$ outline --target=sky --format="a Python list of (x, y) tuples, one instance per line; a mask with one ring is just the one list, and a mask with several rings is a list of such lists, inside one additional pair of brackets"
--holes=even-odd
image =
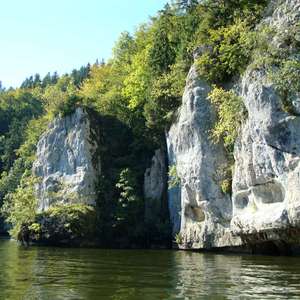
[(138, 25), (146, 21), (165, 5), (168, 0), (25, 0), (0, 0), (0, 80), (5, 87), (18, 87), (25, 78), (38, 72), (42, 77), (48, 72), (63, 74), (88, 63), (93, 63), (98, 59), (108, 59), (115, 42), (123, 31), (134, 32)]

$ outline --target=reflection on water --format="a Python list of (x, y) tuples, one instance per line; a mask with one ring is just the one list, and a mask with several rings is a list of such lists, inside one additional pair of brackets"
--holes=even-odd
[(116, 300), (127, 299), (133, 300), (138, 299), (250, 299), (300, 299), (300, 257), (283, 257), (220, 255), (186, 252), (164, 251), (105, 250), (91, 249), (30, 248), (26, 249), (19, 246), (14, 242), (0, 240), (0, 299), (112, 299)]

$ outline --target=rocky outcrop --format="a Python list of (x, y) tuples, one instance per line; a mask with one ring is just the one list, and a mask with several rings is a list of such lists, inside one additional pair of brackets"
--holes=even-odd
[[(193, 65), (188, 76), (186, 87), (178, 117), (167, 134), (169, 165), (176, 165), (177, 174), (181, 181), (180, 187), (169, 192), (169, 202), (173, 232), (179, 233), (178, 240), (182, 248), (207, 249), (218, 247), (255, 246), (266, 242), (281, 247), (285, 245), (300, 246), (300, 119), (298, 114), (292, 115), (284, 111), (282, 101), (264, 67), (256, 68), (250, 66), (241, 80), (235, 86), (243, 100), (248, 112), (248, 117), (236, 142), (234, 154), (235, 162), (233, 178), (233, 192), (232, 197), (221, 192), (220, 187), (223, 166), (227, 164), (223, 146), (211, 142), (209, 132), (215, 120), (215, 113), (207, 97), (211, 87), (199, 78)], [(276, 48), (288, 47), (282, 41), (282, 31), (286, 32), (300, 20), (300, 3), (296, 0), (273, 1), (268, 9), (269, 16), (264, 19), (261, 25), (271, 25), (279, 30), (271, 42)], [(299, 112), (299, 98), (296, 94), (293, 104), (294, 111)]]
[(155, 155), (153, 156), (152, 161), (151, 167), (146, 170), (144, 177), (144, 194), (145, 198), (154, 199), (159, 199), (161, 198), (166, 187), (166, 182), (165, 178), (166, 170), (165, 155), (163, 151), (164, 150), (159, 149), (155, 151)]
[(98, 146), (97, 142), (93, 135), (94, 130), (91, 125), (89, 114), (81, 108), (77, 108), (74, 113), (62, 118), (56, 118), (49, 126), (48, 130), (41, 138), (37, 146), (36, 160), (33, 166), (33, 174), (40, 179), (37, 187), (38, 210), (43, 211), (56, 204), (70, 204), (77, 203), (95, 205), (96, 195), (96, 190), (95, 186), (101, 170), (100, 161), (100, 157), (96, 154)]
[(230, 196), (222, 193), (220, 186), (222, 179), (222, 168), (227, 164), (225, 152), (221, 144), (215, 144), (210, 138), (209, 132), (215, 120), (215, 113), (213, 107), (208, 99), (208, 95), (210, 88), (208, 84), (198, 78), (194, 65), (189, 73), (181, 107), (178, 113), (178, 117), (168, 133), (167, 138), (168, 143), (169, 163), (176, 166), (177, 175), (180, 179), (181, 183), (177, 190), (180, 191), (180, 196), (171, 191), (169, 194), (169, 206), (174, 209), (170, 209), (173, 226), (173, 232), (178, 226), (179, 218), (181, 218), (179, 236), (182, 248), (201, 248), (224, 247), (236, 243), (232, 238), (229, 229), (232, 209)]
[[(283, 110), (283, 99), (277, 94), (273, 83), (263, 68), (253, 70), (249, 68), (243, 78), (241, 86), (241, 94), (248, 111), (248, 119), (236, 144), (235, 153), (235, 170), (233, 180), (233, 217), (231, 225), (234, 234), (242, 237), (245, 243), (256, 243), (268, 241), (279, 243), (299, 244), (300, 239), (296, 229), (300, 223), (300, 116), (291, 115)], [(280, 33), (297, 23), (300, 18), (300, 1), (284, 1), (279, 7), (274, 7), (274, 12), (271, 18), (267, 18), (263, 23), (275, 26), (279, 32), (271, 42), (281, 47), (286, 47), (282, 41)], [(292, 102), (297, 112), (297, 101)]]
[(145, 217), (146, 221), (153, 219), (153, 215), (157, 214), (161, 209), (163, 205), (162, 200), (163, 202), (163, 197), (167, 187), (167, 183), (166, 176), (167, 172), (166, 165), (166, 159), (164, 151), (161, 149), (157, 149), (153, 157), (151, 167), (146, 170), (144, 177), (144, 186), (145, 208)]

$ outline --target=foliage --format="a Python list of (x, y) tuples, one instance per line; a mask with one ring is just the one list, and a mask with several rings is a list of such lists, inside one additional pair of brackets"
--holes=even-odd
[[(31, 89), (39, 87), (45, 88), (50, 85), (54, 85), (57, 84), (57, 83), (60, 78), (56, 71), (51, 75), (49, 71), (44, 77), (43, 80), (40, 75), (41, 74), (36, 74), (27, 78), (22, 82), (21, 87), (23, 89)], [(79, 70), (75, 69), (72, 70), (71, 74), (67, 75), (71, 79), (75, 86), (79, 87), (83, 81), (87, 78), (88, 78), (90, 70), (90, 64), (85, 65), (87, 66), (82, 66)]]
[(259, 21), (268, 2), (267, 0), (260, 1), (256, 0), (247, 1), (245, 0), (219, 0), (215, 1), (209, 0), (198, 5), (198, 11), (201, 15), (202, 19), (197, 29), (193, 43), (194, 48), (200, 45), (205, 45), (205, 51), (201, 51), (196, 63), (198, 68), (199, 74), (211, 82), (218, 83), (228, 81), (232, 76), (241, 74), (250, 60), (251, 54), (255, 47), (253, 43), (252, 31), (255, 25)]
[(276, 89), (280, 95), (282, 100), (283, 108), (288, 113), (295, 115), (299, 115), (295, 109), (293, 105), (293, 101), (296, 97), (300, 95), (300, 61), (296, 59), (289, 59), (281, 62), (280, 67), (275, 71), (271, 74), (271, 78), (275, 85)]
[(36, 212), (36, 204), (35, 190), (34, 186), (37, 181), (37, 179), (25, 172), (22, 179), (19, 187), (13, 192), (6, 195), (3, 206), (1, 210), (2, 214), (6, 217), (6, 221), (13, 226), (13, 227), (10, 233), (14, 238), (16, 238), (23, 224), (26, 224), (34, 221), (35, 216)]
[(128, 168), (126, 168), (121, 171), (119, 178), (119, 180), (116, 185), (116, 186), (119, 191), (120, 195), (118, 201), (116, 213), (116, 222), (117, 220), (116, 226), (124, 226), (136, 225), (136, 220), (138, 215), (139, 209), (142, 203), (137, 194), (137, 184), (135, 176), (133, 172)]
[(1, 142), (0, 147), (0, 171), (8, 171), (16, 158), (16, 151), (24, 141), (24, 132), (29, 120), (42, 114), (42, 102), (30, 92), (18, 89), (14, 91), (8, 91), (0, 94), (0, 138)]
[(23, 175), (23, 174), (27, 168), (29, 168), (24, 160), (20, 158), (16, 160), (15, 161), (11, 169), (7, 172), (8, 171), (4, 171), (1, 173), (0, 180), (0, 204), (2, 204), (2, 202), (5, 196), (9, 193), (13, 192), (18, 186)]
[[(5, 196), (15, 191), (19, 185), (23, 176), (27, 175), (31, 172), (32, 164), (35, 158), (36, 147), (38, 140), (40, 136), (45, 130), (49, 120), (47, 114), (38, 119), (34, 119), (29, 122), (26, 129), (23, 134), (25, 142), (15, 151), (18, 158), (14, 161), (12, 166), (9, 171), (3, 171), (0, 177), (0, 204), (1, 204)], [(8, 197), (5, 202), (14, 201), (14, 198)]]
[(159, 17), (153, 25), (152, 29), (153, 33), (151, 39), (151, 46), (149, 50), (149, 65), (153, 73), (159, 75), (165, 73), (169, 71), (171, 66), (175, 63), (176, 59), (176, 40), (174, 40), (174, 36), (172, 34), (169, 30), (174, 24), (174, 14), (170, 7), (166, 5), (164, 10), (161, 11)]
[(246, 116), (246, 110), (242, 101), (241, 97), (237, 96), (233, 90), (227, 91), (214, 85), (214, 89), (210, 92), (209, 97), (210, 101), (214, 104), (217, 112), (217, 119), (211, 132), (211, 136), (214, 142), (217, 143), (222, 140), (227, 151), (227, 158), (229, 162), (229, 165), (221, 166), (220, 170), (218, 170), (219, 176), (220, 187), (223, 193), (231, 195), (232, 191), (232, 174), (233, 154), (234, 144), (239, 132), (242, 122)]
[(30, 120), (24, 132), (25, 137), (25, 141), (19, 148), (16, 152), (18, 156), (24, 159), (27, 163), (27, 165), (30, 165), (34, 161), (37, 143), (40, 137), (46, 130), (47, 126), (50, 121), (49, 117), (48, 115), (44, 115), (39, 118)]
[(182, 245), (184, 240), (183, 236), (180, 232), (176, 234), (175, 235), (175, 241), (178, 245)]
[(87, 244), (91, 243), (90, 239), (94, 238), (96, 225), (96, 213), (94, 207), (83, 204), (70, 204), (68, 205), (59, 205), (51, 207), (46, 211), (37, 214), (31, 222), (27, 222), (25, 228), (23, 227), (20, 233), (19, 238), (23, 239), (26, 232), (29, 237), (29, 240), (35, 242), (47, 244), (47, 243), (56, 244), (64, 244), (66, 240), (68, 244), (77, 245)]
[(212, 137), (215, 142), (218, 142), (222, 139), (226, 148), (231, 152), (233, 148), (234, 143), (239, 131), (245, 112), (244, 106), (241, 98), (235, 94), (235, 92), (231, 90), (226, 92), (223, 88), (219, 88), (215, 86), (209, 95), (210, 101), (215, 105), (217, 112), (217, 120), (212, 131)]
[(275, 46), (272, 41), (273, 41), (274, 37), (277, 33), (275, 29), (269, 26), (261, 26), (256, 32), (251, 34), (251, 42), (254, 46), (254, 48), (251, 57), (251, 65), (252, 69), (257, 69), (264, 68), (269, 69), (269, 66), (276, 65), (281, 58), (280, 56), (283, 54), (283, 51), (279, 51), (278, 47)]
[(196, 64), (199, 75), (211, 82), (223, 82), (229, 80), (234, 75), (240, 74), (243, 72), (249, 61), (253, 45), (249, 41), (249, 32), (250, 30), (246, 23), (238, 20), (237, 22), (227, 27), (222, 27), (215, 30), (211, 29), (208, 31), (209, 35), (209, 40), (206, 45), (206, 48), (203, 54), (197, 59)]
[(180, 185), (181, 181), (177, 173), (176, 165), (174, 164), (170, 166), (169, 167), (168, 175), (169, 177), (168, 185), (169, 189), (171, 189)]
[(80, 102), (77, 94), (77, 90), (75, 86), (71, 80), (68, 76), (64, 76), (58, 80), (57, 84), (48, 86), (41, 92), (41, 96), (46, 111), (49, 116), (53, 117), (59, 115), (59, 114), (63, 116), (73, 112), (76, 106)]
[(226, 179), (224, 179), (221, 183), (221, 189), (224, 194), (228, 194), (231, 195), (232, 191), (232, 179), (230, 178)]
[(150, 96), (147, 102), (144, 107), (144, 115), (146, 120), (146, 124), (149, 128), (157, 130), (161, 132), (169, 127), (173, 119), (177, 109), (181, 102), (182, 92), (184, 88), (185, 82), (185, 74), (182, 65), (176, 64), (171, 67), (170, 73), (163, 74), (154, 81), (153, 84)]
[(149, 67), (148, 61), (149, 57), (149, 46), (142, 51), (136, 54), (133, 58), (132, 63), (130, 67), (128, 76), (124, 79), (124, 87), (122, 90), (123, 95), (128, 101), (129, 108), (134, 109), (138, 107), (139, 105), (143, 105), (149, 93), (149, 89), (151, 85), (150, 80), (151, 82), (151, 73)]
[(253, 69), (266, 69), (269, 80), (274, 83), (276, 90), (281, 97), (283, 110), (292, 115), (298, 115), (293, 104), (294, 99), (298, 97), (300, 90), (299, 80), (300, 76), (300, 64), (298, 56), (300, 48), (299, 35), (300, 37), (300, 24), (298, 22), (293, 26), (289, 26), (289, 28), (280, 28), (280, 29), (268, 26), (261, 26), (257, 32), (252, 35), (252, 43), (255, 45), (255, 49), (252, 54), (252, 61), (251, 65)]

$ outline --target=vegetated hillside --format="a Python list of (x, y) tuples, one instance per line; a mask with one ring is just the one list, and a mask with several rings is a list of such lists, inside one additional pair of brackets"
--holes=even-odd
[[(46, 131), (48, 125), (57, 115), (64, 116), (69, 115), (79, 106), (93, 111), (97, 114), (116, 120), (128, 129), (130, 154), (134, 154), (140, 159), (126, 158), (115, 170), (104, 187), (99, 187), (99, 192), (105, 200), (105, 195), (111, 195), (111, 199), (106, 199), (98, 216), (101, 220), (99, 232), (107, 232), (107, 228), (115, 228), (117, 219), (119, 228), (128, 228), (123, 232), (130, 232), (132, 228), (136, 228), (135, 240), (151, 235), (161, 235), (162, 240), (168, 235), (169, 227), (164, 217), (154, 227), (144, 223), (144, 218), (135, 218), (142, 215), (145, 201), (142, 189), (144, 171), (155, 149), (165, 147), (165, 131), (169, 129), (180, 105), (187, 74), (196, 56), (197, 75), (215, 87), (209, 97), (217, 112), (218, 118), (211, 134), (216, 142), (223, 140), (229, 159), (232, 159), (233, 146), (236, 139), (241, 121), (243, 106), (238, 96), (232, 91), (226, 91), (225, 87), (231, 82), (241, 76), (250, 62), (254, 60), (260, 63), (280, 66), (280, 72), (288, 73), (291, 68), (297, 71), (292, 73), (299, 77), (299, 63), (297, 58), (291, 62), (282, 63), (281, 53), (273, 55), (273, 49), (268, 48), (269, 29), (255, 30), (264, 13), (267, 6), (272, 1), (218, 0), (208, 0), (204, 1), (188, 0), (166, 6), (146, 23), (141, 25), (133, 35), (126, 32), (122, 33), (113, 50), (113, 56), (109, 61), (90, 66), (61, 77), (48, 75), (41, 81), (39, 77), (26, 79), (19, 90), (1, 90), (0, 96), (1, 132), (1, 163), (0, 196), (3, 214), (12, 227), (12, 233), (16, 236), (25, 223), (34, 223), (36, 219), (36, 202), (33, 185), (37, 179), (32, 176), (32, 164), (35, 159), (36, 145), (42, 133)], [(229, 167), (221, 184), (224, 193), (231, 192), (231, 172)], [(113, 208), (109, 213), (109, 219), (104, 213), (108, 200)], [(292, 78), (289, 84), (298, 90), (297, 79)], [(176, 170), (171, 168), (171, 177), (176, 178)], [(265, 58), (265, 52), (272, 54)], [(290, 35), (291, 43), (296, 43)]]

